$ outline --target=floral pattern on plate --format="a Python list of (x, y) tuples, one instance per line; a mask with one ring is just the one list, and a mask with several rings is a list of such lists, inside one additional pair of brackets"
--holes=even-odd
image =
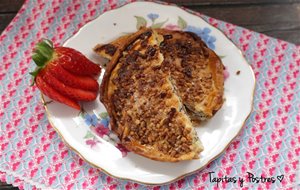
[(98, 114), (92, 113), (94, 114), (90, 114), (83, 110), (79, 113), (80, 118), (84, 121), (83, 123), (91, 130), (87, 130), (87, 131), (84, 137), (86, 145), (88, 145), (90, 148), (95, 149), (100, 148), (101, 140), (104, 140), (115, 146), (118, 150), (119, 149), (122, 154), (123, 157), (125, 157), (129, 151), (121, 144), (118, 138), (111, 130), (109, 123), (110, 119), (107, 113), (108, 112), (102, 112)]
[(157, 21), (159, 18), (159, 14), (153, 13), (146, 14), (148, 19), (150, 19), (150, 26), (148, 23), (147, 19), (141, 16), (135, 16), (137, 22), (136, 25), (137, 30), (141, 27), (145, 26), (149, 26), (153, 28), (163, 28), (161, 27), (171, 30), (180, 30), (192, 32), (199, 36), (207, 45), (210, 49), (215, 50), (215, 47), (216, 37), (210, 34), (212, 32), (210, 28), (206, 27), (200, 28), (201, 27), (196, 27), (188, 24), (182, 17), (178, 16), (177, 24), (167, 24), (167, 23), (169, 19), (168, 19), (161, 21)]

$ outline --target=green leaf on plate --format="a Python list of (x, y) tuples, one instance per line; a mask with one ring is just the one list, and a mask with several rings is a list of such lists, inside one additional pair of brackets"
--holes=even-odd
[(151, 28), (156, 29), (157, 28), (161, 28), (168, 20), (169, 19), (166, 20), (162, 22), (156, 23), (151, 26)]
[(85, 134), (84, 139), (94, 138), (93, 137), (95, 136), (89, 131), (87, 131), (86, 136)]
[(108, 113), (107, 112), (103, 112), (98, 115), (103, 119), (107, 118), (108, 117)]
[(147, 26), (147, 22), (146, 19), (140, 16), (135, 16), (135, 17), (137, 21), (136, 27), (138, 31), (140, 28), (140, 27)]
[(220, 59), (222, 59), (226, 57), (226, 55), (218, 55)]
[(183, 30), (184, 29), (187, 27), (187, 23), (182, 17), (178, 16), (178, 19), (177, 24), (179, 27), (180, 28)]

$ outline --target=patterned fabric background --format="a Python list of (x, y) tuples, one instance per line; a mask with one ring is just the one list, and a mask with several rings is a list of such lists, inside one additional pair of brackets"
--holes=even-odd
[[(58, 45), (63, 42), (87, 22), (102, 13), (131, 1), (121, 0), (93, 0), (89, 1), (73, 0), (54, 0), (50, 1), (36, 0), (27, 0), (17, 15), (1, 35), (0, 42), (0, 120), (1, 127), (0, 134), (0, 180), (15, 185), (22, 189), (50, 188), (59, 189), (171, 189), (218, 189), (216, 183), (210, 183), (208, 172), (214, 171), (216, 176), (246, 176), (248, 171), (258, 176), (276, 176), (284, 174), (284, 180), (280, 183), (277, 179), (275, 183), (244, 183), (244, 189), (293, 189), (300, 188), (297, 173), (299, 169), (300, 141), (300, 47), (280, 40), (275, 39), (196, 13), (210, 23), (221, 30), (239, 47), (254, 70), (257, 82), (254, 103), (254, 108), (241, 133), (221, 156), (210, 164), (203, 170), (173, 183), (162, 186), (146, 186), (131, 182), (113, 178), (92, 167), (68, 149), (48, 122), (40, 98), (40, 94), (37, 88), (30, 87), (30, 77), (28, 73), (34, 66), (30, 57), (34, 44), (42, 38), (48, 38)], [(239, 188), (239, 184), (229, 183), (220, 183), (218, 188), (225, 189)]]

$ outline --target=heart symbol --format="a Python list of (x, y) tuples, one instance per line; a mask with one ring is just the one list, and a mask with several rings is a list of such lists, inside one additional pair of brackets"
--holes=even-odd
[(279, 175), (281, 176), (277, 176), (277, 178), (281, 183), (284, 178), (284, 175)]

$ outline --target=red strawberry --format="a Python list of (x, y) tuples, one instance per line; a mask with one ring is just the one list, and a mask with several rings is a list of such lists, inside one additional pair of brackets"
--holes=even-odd
[(77, 76), (64, 69), (61, 65), (58, 64), (54, 67), (52, 67), (47, 70), (50, 72), (51, 72), (51, 74), (63, 83), (71, 87), (76, 87), (80, 88), (84, 90), (98, 91), (99, 87), (99, 86), (96, 80), (90, 77), (86, 76)]
[(47, 84), (42, 78), (41, 75), (38, 75), (35, 79), (36, 84), (39, 89), (46, 95), (52, 99), (56, 100), (57, 101), (65, 104), (76, 109), (80, 110), (80, 105), (74, 100), (68, 98), (62, 95), (54, 89)]
[(86, 57), (76, 50), (66, 47), (58, 47), (54, 49), (56, 55), (59, 59), (61, 65), (67, 70), (75, 74), (80, 75), (91, 75), (91, 76), (99, 74), (101, 70), (99, 66), (93, 63), (86, 58)]
[(97, 96), (96, 92), (88, 91), (71, 87), (66, 85), (62, 83), (57, 79), (50, 73), (45, 69), (41, 71), (40, 70), (40, 74), (45, 82), (46, 80), (49, 85), (50, 86), (55, 89), (60, 93), (72, 99), (80, 101), (90, 101), (95, 100)]
[(99, 66), (91, 62), (81, 53), (71, 48), (63, 47), (55, 47), (54, 49), (52, 42), (48, 40), (43, 40), (37, 44), (33, 52), (32, 58), (38, 67), (33, 72), (29, 73), (35, 77), (33, 82), (36, 82), (38, 87), (41, 91), (43, 93), (53, 99), (77, 109), (81, 109), (77, 101), (91, 101), (96, 99), (99, 86), (97, 82), (98, 81), (93, 78), (98, 76), (101, 70)]

